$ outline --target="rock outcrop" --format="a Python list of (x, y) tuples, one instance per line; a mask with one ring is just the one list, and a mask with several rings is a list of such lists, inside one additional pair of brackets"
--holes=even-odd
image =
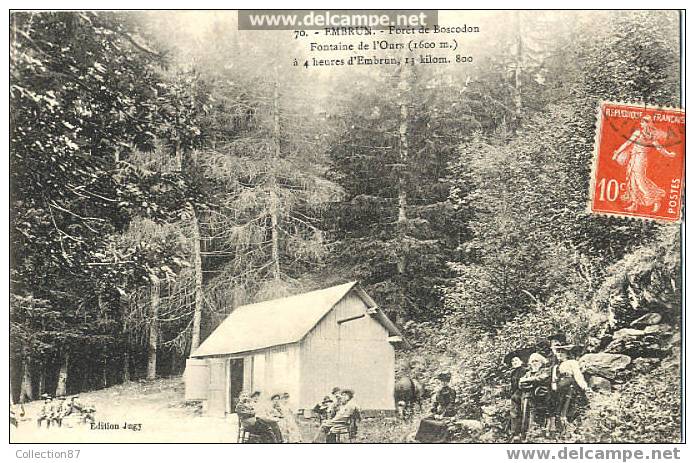
[(622, 354), (608, 353), (605, 352), (601, 353), (592, 353), (583, 355), (579, 360), (580, 365), (584, 374), (597, 375), (609, 379), (614, 379), (630, 364), (632, 360), (630, 356)]

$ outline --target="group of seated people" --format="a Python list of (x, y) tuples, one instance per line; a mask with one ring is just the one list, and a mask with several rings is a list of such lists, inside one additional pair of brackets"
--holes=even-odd
[[(252, 393), (241, 393), (235, 411), (239, 418), (242, 431), (256, 437), (260, 442), (271, 443), (298, 443), (303, 442), (296, 416), (289, 404), (289, 393), (274, 394), (267, 400), (259, 390)], [(350, 427), (360, 418), (359, 409), (354, 399), (354, 391), (350, 389), (342, 389), (337, 387), (313, 410), (323, 418), (319, 425), (319, 431), (312, 442), (338, 442), (338, 436), (342, 434), (348, 434), (352, 431)]]
[(579, 409), (587, 403), (586, 394), (589, 388), (577, 360), (573, 358), (576, 346), (568, 343), (565, 334), (559, 333), (549, 338), (551, 355), (547, 357), (538, 352), (530, 352), (525, 348), (506, 355), (505, 362), (513, 368), (511, 376), (511, 405), (510, 414), (512, 441), (520, 441), (525, 431), (523, 427), (522, 404), (524, 397), (528, 398), (533, 413), (530, 418), (545, 430), (562, 432), (577, 415)]
[(334, 443), (338, 442), (339, 436), (345, 434), (352, 438), (356, 431), (356, 424), (361, 418), (359, 408), (354, 398), (354, 390), (345, 388), (334, 387), (330, 395), (324, 397), (322, 403), (315, 406), (313, 410), (319, 416), (320, 420), (319, 430), (312, 442), (319, 442)]
[(78, 395), (73, 396), (68, 400), (65, 396), (60, 397), (54, 402), (53, 398), (47, 394), (43, 394), (44, 403), (37, 418), (37, 426), (41, 427), (42, 423), (46, 422), (46, 428), (50, 428), (52, 424), (62, 428), (63, 421), (69, 418), (75, 418), (83, 423), (94, 423), (94, 409), (81, 404), (76, 400), (80, 397)]
[(302, 441), (295, 413), (289, 406), (290, 393), (275, 393), (268, 398), (264, 398), (262, 391), (255, 391), (250, 394), (241, 392), (235, 411), (239, 417), (242, 428), (251, 435), (258, 437), (261, 442), (272, 443), (298, 443)]

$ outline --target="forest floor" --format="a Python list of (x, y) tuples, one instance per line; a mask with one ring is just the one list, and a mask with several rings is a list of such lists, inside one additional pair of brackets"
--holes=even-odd
[(184, 386), (182, 377), (161, 378), (154, 381), (134, 381), (91, 392), (80, 393), (78, 401), (85, 405), (93, 405), (96, 409), (96, 424), (118, 425), (119, 429), (90, 429), (89, 424), (46, 428), (44, 423), (40, 429), (35, 423), (42, 406), (42, 401), (35, 401), (25, 404), (25, 416), (21, 418), (18, 428), (11, 427), (11, 442), (16, 443), (58, 442), (67, 443), (117, 443), (121, 442), (194, 443), (223, 443), (236, 442), (237, 430), (236, 417), (232, 415), (225, 418), (201, 416), (194, 407), (186, 406), (184, 399)]
[[(90, 424), (72, 424), (67, 422), (60, 428), (53, 426), (47, 429), (44, 424), (39, 428), (36, 423), (43, 402), (38, 400), (24, 404), (25, 414), (21, 419), (17, 428), (11, 427), (11, 443), (235, 443), (237, 436), (237, 420), (234, 414), (224, 418), (204, 416), (194, 407), (186, 405), (184, 398), (184, 386), (182, 376), (147, 381), (135, 381), (95, 391), (80, 393), (78, 401), (82, 404), (93, 406), (97, 409), (95, 416), (97, 426), (117, 425), (118, 429), (91, 429)], [(356, 442), (402, 442), (412, 424), (396, 423), (394, 419), (366, 418), (361, 423)], [(319, 429), (314, 421), (301, 419), (300, 426), (303, 442), (311, 442)], [(15, 413), (19, 413), (19, 408), (14, 406)]]

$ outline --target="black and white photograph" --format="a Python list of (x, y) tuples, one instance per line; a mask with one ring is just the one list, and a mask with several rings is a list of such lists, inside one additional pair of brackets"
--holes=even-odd
[(507, 444), (671, 444), (685, 443), (684, 335), (685, 193), (684, 10), (35, 10), (9, 9), (8, 171), (9, 175), (8, 372), (11, 444), (211, 444)]

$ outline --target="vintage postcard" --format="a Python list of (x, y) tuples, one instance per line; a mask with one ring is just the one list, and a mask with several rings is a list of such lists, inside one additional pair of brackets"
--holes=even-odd
[(685, 204), (684, 13), (676, 10), (474, 10), (11, 10), (9, 16), (9, 347), (10, 443), (31, 459), (28, 443), (226, 443), (230, 444), (397, 443), (534, 444), (627, 444), (679, 444), (684, 442), (684, 209)]

